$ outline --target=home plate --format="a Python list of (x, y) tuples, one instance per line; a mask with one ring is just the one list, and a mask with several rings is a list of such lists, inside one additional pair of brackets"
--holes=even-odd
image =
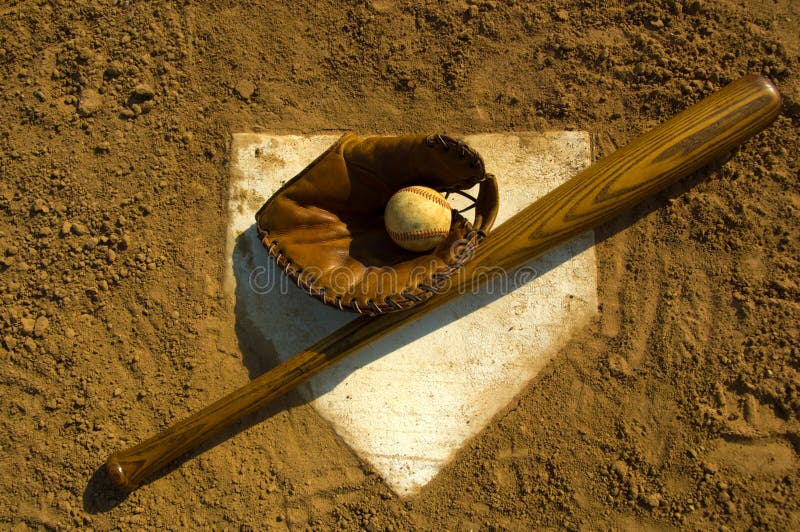
[[(417, 493), (450, 460), (466, 440), (476, 435), (527, 384), (569, 338), (597, 314), (596, 275), (593, 232), (589, 232), (548, 254), (448, 304), (363, 349), (310, 380), (300, 391), (353, 449), (377, 471), (398, 495)], [(258, 240), (254, 224), (255, 211), (286, 181), (292, 178), (336, 140), (338, 135), (296, 136), (246, 133), (233, 135), (228, 244), (230, 261), (228, 288), (235, 301), (237, 330), (244, 349), (264, 358), (259, 371), (286, 360), (357, 316), (322, 305), (291, 283), (274, 264)], [(590, 164), (590, 144), (587, 132), (548, 132), (544, 133), (486, 134), (466, 136), (464, 140), (484, 157), (487, 170), (497, 176), (500, 188), (500, 208), (497, 225)]]

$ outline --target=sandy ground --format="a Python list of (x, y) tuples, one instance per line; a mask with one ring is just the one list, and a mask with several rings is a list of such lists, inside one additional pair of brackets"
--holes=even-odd
[[(0, 511), (1, 526), (18, 530), (75, 528), (366, 529), (694, 528), (787, 529), (800, 527), (800, 274), (798, 161), (800, 109), (800, 3), (791, 0), (618, 2), (429, 1), (275, 2), (5, 1), (0, 8)], [(770, 76), (784, 96), (785, 110), (772, 127), (749, 142), (726, 163), (701, 172), (597, 231), (600, 314), (419, 496), (400, 500), (295, 393), (253, 416), (126, 498), (115, 495), (97, 472), (110, 452), (130, 445), (241, 385), (271, 365), (236, 337), (233, 312), (222, 292), (230, 134), (251, 128), (281, 133), (434, 131), (452, 133), (583, 128), (591, 133), (597, 159), (724, 84), (750, 71)]]

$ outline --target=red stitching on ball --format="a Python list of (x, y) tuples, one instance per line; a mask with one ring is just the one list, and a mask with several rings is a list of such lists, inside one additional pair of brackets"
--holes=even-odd
[(451, 211), (451, 207), (447, 201), (443, 198), (437, 194), (433, 194), (421, 187), (417, 186), (413, 186), (402, 189), (402, 190), (417, 194)]
[(393, 240), (407, 241), (417, 238), (431, 238), (437, 236), (441, 236), (446, 237), (449, 233), (449, 231), (432, 229), (403, 232), (397, 232), (387, 229)]

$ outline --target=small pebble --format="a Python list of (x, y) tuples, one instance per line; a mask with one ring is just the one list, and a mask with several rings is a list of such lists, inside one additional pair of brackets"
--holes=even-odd
[(150, 99), (154, 97), (155, 93), (154, 89), (148, 84), (144, 83), (140, 83), (135, 86), (133, 92), (134, 95), (144, 99)]
[(612, 469), (620, 478), (624, 478), (629, 473), (629, 468), (628, 464), (621, 460), (618, 460), (613, 464)]
[(46, 214), (49, 212), (49, 208), (43, 199), (38, 198), (34, 200), (31, 211), (35, 214), (38, 213)]
[(78, 236), (85, 235), (89, 233), (89, 229), (85, 224), (81, 223), (71, 223), (71, 229), (72, 233)]
[(34, 327), (33, 332), (36, 337), (42, 337), (45, 333), (49, 327), (49, 320), (46, 316), (41, 316), (36, 319)]
[(121, 65), (117, 62), (111, 62), (104, 72), (104, 76), (107, 78), (116, 78), (122, 74), (122, 69)]
[(28, 336), (33, 335), (34, 329), (36, 322), (33, 318), (21, 318), (20, 322), (22, 333)]
[(235, 90), (239, 97), (246, 100), (250, 99), (254, 93), (256, 88), (254, 84), (250, 80), (242, 79), (235, 85)]
[(103, 104), (102, 96), (95, 90), (91, 89), (87, 89), (82, 91), (78, 101), (77, 111), (80, 116), (85, 118), (93, 115), (102, 108)]
[(749, 423), (753, 424), (757, 424), (758, 420), (757, 416), (758, 406), (757, 402), (755, 398), (752, 394), (746, 394), (744, 402), (743, 413), (745, 420)]
[(52, 230), (48, 227), (44, 227), (37, 229), (35, 232), (35, 236), (41, 238), (50, 236), (52, 234)]
[(71, 232), (72, 228), (72, 223), (68, 221), (65, 221), (62, 225), (60, 232), (61, 236), (63, 236), (67, 235)]
[(657, 494), (652, 494), (641, 497), (641, 500), (643, 504), (651, 509), (657, 508), (660, 504), (660, 496)]
[(29, 352), (34, 353), (35, 353), (37, 349), (37, 345), (36, 342), (31, 338), (29, 337), (25, 339), (23, 343), (25, 347)]

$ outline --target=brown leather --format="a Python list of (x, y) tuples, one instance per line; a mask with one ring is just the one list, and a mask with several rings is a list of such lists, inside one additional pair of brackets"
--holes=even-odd
[[(498, 188), (494, 176), (486, 173), (480, 156), (462, 142), (442, 135), (412, 135), (364, 138), (348, 133), (272, 196), (256, 214), (257, 229), (264, 246), (282, 269), (305, 291), (329, 305), (366, 314), (377, 314), (410, 308), (425, 301), (447, 286), (449, 277), (468, 261), (474, 249), (492, 226), (498, 209)], [(474, 224), (454, 211), (450, 235), (431, 252), (420, 254), (403, 250), (390, 239), (384, 227), (383, 211), (391, 195), (405, 186), (422, 185), (444, 192), (468, 189), (480, 182)]]

